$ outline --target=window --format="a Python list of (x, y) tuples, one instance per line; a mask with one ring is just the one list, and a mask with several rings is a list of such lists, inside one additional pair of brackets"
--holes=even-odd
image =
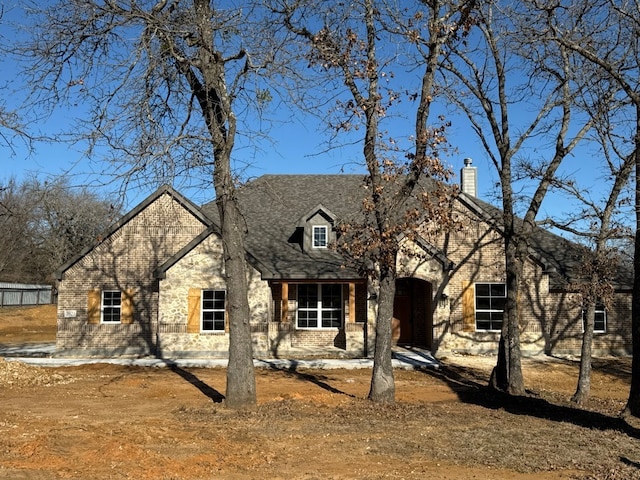
[(313, 226), (313, 248), (327, 248), (327, 226)]
[(110, 291), (106, 290), (102, 292), (102, 307), (101, 305), (102, 319), (102, 323), (117, 323), (121, 322), (122, 304), (122, 296), (120, 291)]
[(502, 327), (505, 302), (506, 302), (506, 285), (497, 283), (475, 283), (475, 304), (476, 330), (495, 331), (500, 331)]
[(342, 284), (298, 284), (298, 293), (297, 328), (340, 328), (342, 325), (343, 314), (342, 309)]
[[(594, 323), (594, 333), (606, 333), (606, 310), (603, 304), (596, 304)], [(586, 316), (585, 318), (586, 311), (584, 308), (582, 312), (583, 322), (583, 332), (586, 325)]]
[(202, 320), (201, 331), (225, 331), (225, 306), (226, 292), (223, 290), (202, 290), (202, 306), (201, 310), (202, 314)]

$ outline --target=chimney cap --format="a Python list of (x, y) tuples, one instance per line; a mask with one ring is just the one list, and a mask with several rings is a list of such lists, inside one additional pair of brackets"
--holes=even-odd
[(470, 158), (465, 158), (464, 161), (464, 165), (466, 166), (470, 166), (472, 163), (472, 159)]

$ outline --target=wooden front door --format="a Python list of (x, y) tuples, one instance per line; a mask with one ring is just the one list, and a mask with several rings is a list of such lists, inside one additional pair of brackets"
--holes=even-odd
[(396, 295), (394, 301), (394, 311), (392, 323), (392, 339), (395, 344), (409, 344), (415, 346), (431, 348), (433, 333), (433, 321), (431, 303), (432, 288), (430, 283), (423, 280), (410, 278), (401, 278), (396, 281)]
[(410, 285), (404, 279), (398, 281), (396, 285), (396, 293), (394, 301), (394, 310), (392, 327), (393, 329), (392, 338), (395, 343), (404, 344), (413, 343), (413, 301), (410, 290)]

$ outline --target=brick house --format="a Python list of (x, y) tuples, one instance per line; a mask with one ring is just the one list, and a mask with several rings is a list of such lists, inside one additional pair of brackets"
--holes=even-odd
[[(227, 355), (229, 335), (225, 309), (226, 286), (223, 277), (222, 246), (217, 225), (217, 211), (214, 203), (199, 207), (168, 186), (162, 187), (121, 219), (101, 240), (59, 268), (57, 350), (60, 356), (100, 356), (223, 357)], [(265, 175), (238, 189), (238, 197), (246, 221), (249, 294), (254, 352), (257, 357), (327, 356), (358, 357), (372, 355), (376, 302), (375, 289), (328, 246), (335, 239), (337, 223), (353, 214), (360, 206), (363, 178), (359, 175)], [(443, 236), (435, 245), (418, 241), (404, 245), (422, 255), (400, 255), (398, 262), (399, 275), (394, 310), (394, 341), (431, 349), (436, 355), (454, 351), (474, 353), (495, 352), (501, 324), (505, 290), (503, 245), (498, 210), (475, 197), (476, 168), (466, 165), (462, 170), (463, 192), (456, 201), (456, 212), (464, 221), (461, 229)], [(523, 353), (579, 353), (582, 331), (582, 306), (579, 296), (565, 288), (580, 263), (575, 244), (543, 230), (537, 230), (525, 269), (526, 278), (520, 296)], [(629, 353), (631, 348), (629, 276), (621, 275), (613, 308), (597, 311), (594, 353)]]

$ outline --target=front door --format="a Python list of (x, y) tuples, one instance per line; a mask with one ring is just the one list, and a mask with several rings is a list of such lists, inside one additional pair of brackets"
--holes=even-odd
[(394, 301), (393, 328), (393, 340), (398, 344), (403, 344), (412, 343), (413, 339), (412, 318), (412, 300), (410, 295), (400, 295), (396, 294)]
[(411, 278), (401, 278), (396, 281), (396, 293), (394, 301), (394, 309), (392, 325), (392, 338), (394, 343), (424, 347), (430, 348), (432, 342), (433, 330), (433, 325), (431, 303), (431, 284), (423, 280)]

